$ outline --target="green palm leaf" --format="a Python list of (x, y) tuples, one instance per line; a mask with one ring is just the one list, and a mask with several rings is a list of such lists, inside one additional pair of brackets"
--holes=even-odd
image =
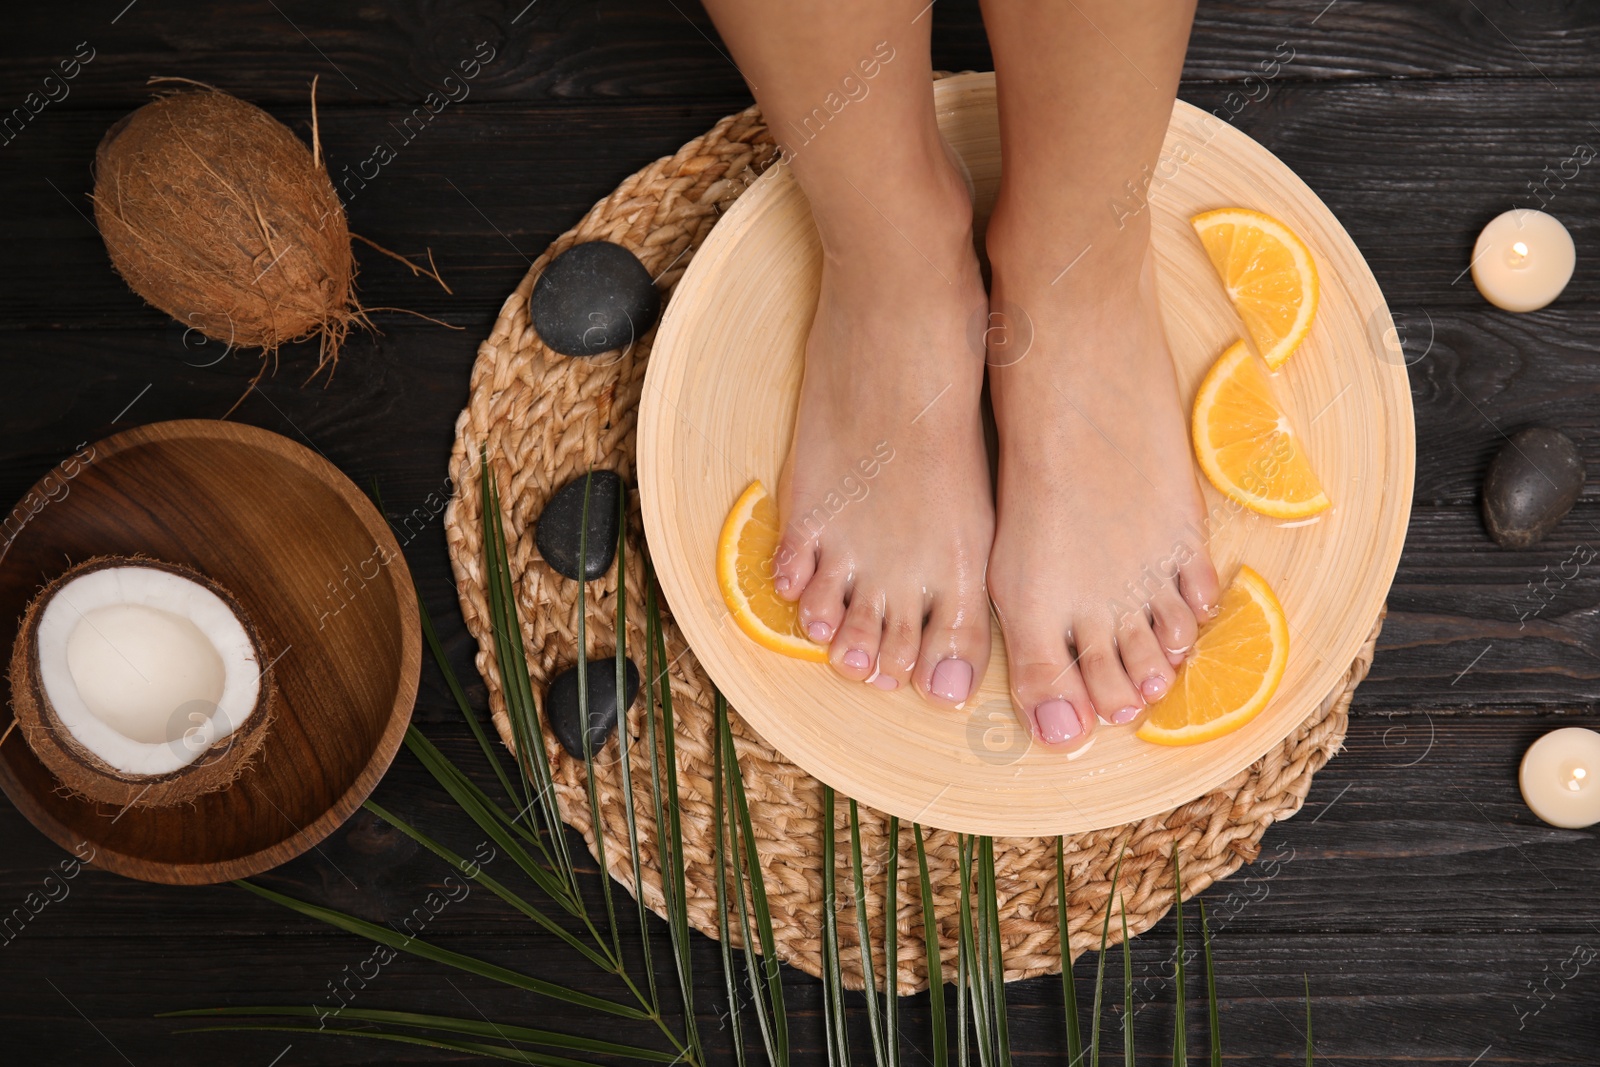
[[(505, 1023), (430, 1014), (346, 1007), (336, 1014), (339, 1021), (369, 1022), (482, 1037), (587, 1053), (625, 1057), (647, 1062), (672, 1063), (679, 1058), (669, 1053), (597, 1039), (581, 1037)], [(240, 1007), (192, 1009), (163, 1013), (162, 1017), (324, 1017), (318, 1008), (304, 1006), (282, 1006), (278, 1007)], [(207, 1029), (232, 1029), (249, 1027), (212, 1027)]]
[[(666, 897), (669, 925), (684, 1012), (684, 1027), (689, 1044), (699, 1056), (700, 1041), (694, 1016), (690, 934), (687, 905), (687, 888), (675, 744), (675, 722), (670, 677), (658, 601), (651, 598), (649, 619), (654, 662), (659, 665), (659, 680), (652, 674), (652, 683), (646, 694), (647, 707), (653, 706), (653, 694), (659, 681), (662, 741), (661, 757), (664, 768), (664, 785), (656, 790), (657, 826), (662, 884), (671, 887)], [(655, 763), (654, 718), (650, 715), (652, 771)], [(647, 590), (653, 592), (655, 586), (653, 572), (647, 566)], [(667, 823), (660, 823), (660, 805), (664, 795)]]
[[(660, 1013), (660, 1002), (651, 948), (650, 913), (644, 898), (643, 868), (631, 771), (631, 735), (628, 728), (628, 707), (619, 708), (617, 733), (619, 765), (631, 871), (633, 880), (642, 967), (646, 979), (647, 1001), (653, 1011)], [(617, 586), (615, 621), (615, 691), (620, 701), (627, 690), (627, 498), (625, 487), (618, 499)], [(649, 688), (644, 697), (649, 701)]]
[(1122, 862), (1126, 851), (1126, 841), (1119, 852), (1107, 901), (1098, 956), (1091, 1021), (1091, 1037), (1090, 1046), (1093, 1067), (1099, 1067), (1101, 1046), (1100, 1037), (1102, 1010), (1102, 999), (1105, 971), (1105, 959), (1111, 916), (1111, 904), (1116, 895)]
[(552, 871), (536, 862), (519, 843), (511, 820), (494, 805), (493, 801), (452, 764), (416, 727), (412, 725), (405, 736), (406, 746), (452, 797), (463, 811), (548, 895), (572, 915), (583, 918), (582, 904), (573, 898), (568, 884)]
[[(715, 727), (718, 731), (718, 741), (715, 745), (713, 780), (714, 793), (715, 873), (715, 887), (718, 923), (718, 938), (727, 999), (730, 1028), (738, 1067), (745, 1067), (746, 1056), (731, 941), (731, 928), (728, 904), (727, 869), (730, 862), (737, 865), (737, 854), (730, 855), (726, 775), (724, 746), (720, 743), (721, 725), (727, 715), (727, 705), (719, 691), (714, 694)], [(832, 850), (831, 840), (825, 844), (825, 854), (831, 862)], [(837, 954), (837, 939), (835, 934), (832, 947)], [(828, 800), (830, 820), (832, 799), (830, 793)]]
[(836, 800), (833, 788), (823, 784), (822, 876), (823, 890), (823, 1013), (829, 1067), (848, 1067), (850, 1060), (840, 961), (840, 946), (837, 915), (837, 878), (835, 848), (836, 820)]
[[(449, 663), (419, 589), (417, 595), (420, 622), (425, 641), (463, 718), (468, 725), (508, 798), (515, 798), (518, 794), (511, 784), (496, 750), (498, 746), (491, 743), (469, 702), (458, 678)], [(522, 827), (521, 820), (508, 820), (532, 843), (543, 847), (540, 839)]]
[(247, 881), (235, 881), (235, 885), (299, 913), (394, 949), (478, 975), (482, 977), (580, 1007), (635, 1020), (649, 1019), (648, 1013), (625, 1004), (579, 992), (470, 956), (455, 952), (350, 915), (293, 898)]
[[(609, 959), (597, 952), (530, 903), (487, 874), (480, 865), (471, 863), (428, 835), (417, 829), (373, 801), (367, 800), (364, 807), (431, 851), (467, 877), (479, 883), (495, 895), (522, 913), (599, 967), (610, 970), (612, 965)], [(476, 867), (476, 873), (468, 873), (469, 867)]]
[(1314, 1048), (1312, 1026), (1312, 1018), (1308, 975), (1303, 975), (1305, 987), (1306, 1035), (1306, 1045), (1305, 1049), (1306, 1061), (1306, 1067), (1314, 1067)]
[[(968, 1035), (969, 997), (970, 931), (965, 923), (958, 923), (957, 979), (956, 984), (957, 993), (956, 1016), (957, 1021), (956, 1042), (958, 1053), (958, 1067), (970, 1067), (970, 1053)], [(963, 882), (961, 906), (964, 913), (969, 903)], [(958, 837), (958, 865), (961, 861), (961, 849)]]
[(1058, 939), (1063, 987), (1063, 998), (1068, 1058), (1068, 1067), (1082, 1067), (1084, 1055), (1075, 985), (1068, 918), (1064, 853), (1064, 836), (1057, 836), (1056, 852)]
[(923, 920), (924, 946), (927, 968), (932, 1033), (933, 1067), (948, 1067), (948, 1038), (945, 1011), (943, 970), (934, 899), (921, 825), (912, 824), (918, 868)]
[(975, 925), (972, 913), (973, 837), (958, 835), (958, 861), (960, 877), (959, 948), (965, 981), (970, 1001), (980, 1067), (994, 1067), (994, 1045), (990, 1023), (992, 1016), (989, 1001), (990, 984), (988, 976), (987, 923), (980, 920)]
[(499, 494), (494, 477), (487, 464), (486, 448), (480, 451), (480, 500), (484, 529), (485, 583), (490, 603), (490, 623), (504, 702), (512, 728), (525, 789), (525, 811), (539, 806), (552, 858), (575, 903), (579, 901), (576, 877), (559, 810), (522, 644), (520, 623), (509, 567)]
[(1186, 1026), (1186, 994), (1183, 904), (1181, 870), (1177, 845), (1174, 841), (1172, 848), (1174, 875), (1174, 902), (1176, 925), (1176, 949), (1174, 1031), (1172, 1061), (1173, 1067), (1187, 1067)]
[(1199, 902), (1203, 951), (1207, 990), (1211, 1067), (1222, 1067), (1222, 1051), (1221, 1047), (1218, 1003), (1213, 962), (1211, 939), (1207, 914), (1204, 902)]
[(1130, 938), (1127, 923), (1125, 897), (1118, 895), (1122, 932), (1122, 940), (1124, 999), (1124, 1006), (1122, 1023), (1124, 1042), (1124, 1067), (1136, 1067), (1135, 1043), (1133, 1023), (1134, 1015), (1133, 981), (1131, 958)]
[[(593, 841), (608, 929), (611, 935), (612, 953), (620, 966), (622, 958), (620, 937), (611, 885), (604, 830), (594, 769), (588, 697), (587, 616), (587, 579), (581, 576), (578, 581), (577, 626), (577, 691), (579, 728), (585, 772), (584, 779)], [(579, 538), (579, 573), (584, 576), (588, 558), (587, 547), (590, 496), (593, 468), (585, 474)], [(619, 743), (624, 730), (626, 709), (618, 707)], [(618, 688), (615, 699), (620, 703), (626, 690)], [(625, 487), (618, 493), (625, 498)], [(619, 587), (623, 578), (619, 570)], [(623, 609), (618, 605), (619, 619)]]
[[(747, 975), (769, 1060), (773, 1067), (787, 1067), (789, 1059), (787, 1016), (763, 874), (729, 720), (725, 714), (719, 723), (725, 763), (729, 771), (726, 781), (729, 807), (733, 815), (732, 836), (736, 860), (734, 867), (735, 902), (740, 917)], [(756, 963), (749, 918), (752, 912), (765, 966)], [(746, 909), (744, 884), (747, 878), (750, 885), (750, 910)], [(743, 866), (737, 859), (742, 844)]]
[[(347, 1010), (347, 1019), (507, 1040), (656, 1062), (705, 1064), (695, 1021), (688, 956), (689, 925), (670, 680), (660, 690), (662, 733), (655, 732), (656, 685), (668, 672), (654, 585), (647, 586), (648, 717), (652, 788), (662, 865), (662, 882), (683, 998), (685, 1040), (680, 1042), (662, 1018), (650, 951), (648, 908), (637, 902), (647, 993), (641, 992), (627, 971), (609, 877), (588, 726), (587, 584), (579, 585), (579, 696), (585, 751), (586, 787), (610, 935), (602, 938), (584, 906), (554, 791), (553, 776), (522, 647), (522, 632), (509, 566), (500, 496), (484, 450), (480, 449), (480, 500), (485, 521), (484, 563), (492, 642), (516, 751), (517, 781), (507, 775), (495, 746), (470, 706), (425, 610), (421, 611), (423, 635), (457, 705), (502, 789), (521, 808), (512, 814), (461, 771), (414, 727), (405, 736), (408, 748), (470, 818), (554, 902), (581, 922), (592, 946), (514, 890), (374, 801), (366, 807), (598, 966), (621, 980), (640, 1007), (576, 991), (249, 883), (237, 883), (258, 896), (377, 943), (584, 1009), (655, 1024), (673, 1045), (676, 1055), (625, 1045), (450, 1017)], [(716, 695), (722, 736), (718, 747), (718, 901), (726, 974), (732, 975), (724, 857), (733, 857), (741, 922), (755, 921), (745, 954), (772, 1063), (787, 1064), (787, 1023), (763, 875), (721, 694)], [(269, 1027), (290, 1032), (338, 1032), (501, 1059), (566, 1067), (576, 1061), (514, 1047), (369, 1029)], [(626, 692), (626, 494), (620, 497), (615, 665), (618, 693)], [(630, 862), (636, 887), (644, 882), (626, 725), (621, 726), (618, 744)], [(744, 1061), (736, 995), (729, 985), (737, 1058)], [(587, 556), (589, 487), (586, 483), (579, 555)], [(317, 1012), (260, 1007), (236, 1013), (292, 1015)], [(752, 949), (758, 938), (767, 966), (757, 968)], [(750, 883), (750, 909), (744, 907), (745, 877)]]
[(877, 995), (870, 935), (870, 927), (864, 883), (859, 812), (856, 800), (850, 799), (849, 809), (852, 873), (855, 902), (855, 910), (869, 1028), (876, 1067), (888, 1067), (888, 1056)]
[(980, 895), (979, 906), (985, 934), (979, 943), (987, 946), (986, 964), (990, 989), (991, 1024), (996, 1061), (1002, 1067), (1010, 1067), (1011, 1061), (1005, 990), (1003, 948), (999, 919), (995, 864), (992, 837), (978, 838)]
[(885, 987), (886, 995), (885, 1032), (889, 1067), (900, 1067), (898, 968), (898, 891), (899, 869), (899, 822), (897, 817), (890, 816), (888, 822), (888, 835), (886, 865), (885, 912)]
[(362, 1029), (256, 1025), (252, 1026), (205, 1027), (184, 1029), (179, 1033), (196, 1033), (222, 1031), (233, 1032), (238, 1031), (294, 1033), (365, 1038), (466, 1053), (483, 1057), (545, 1067), (593, 1067), (581, 1061), (524, 1050), (508, 1046), (490, 1045), (476, 1042), (454, 1041), (417, 1035)]

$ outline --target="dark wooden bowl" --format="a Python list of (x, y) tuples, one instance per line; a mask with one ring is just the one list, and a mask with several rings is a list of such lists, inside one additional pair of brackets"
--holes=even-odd
[[(35, 826), (61, 845), (125, 876), (162, 883), (203, 884), (249, 876), (283, 863), (316, 845), (359, 807), (388, 768), (405, 734), (414, 704), (420, 665), (419, 617), (412, 579), (387, 523), (364, 495), (326, 459), (275, 433), (229, 422), (187, 419), (138, 427), (92, 445), (87, 463), (65, 464), (42, 479), (12, 514), (4, 534), (16, 536), (0, 556), (0, 642), (6, 663), (23, 608), (41, 586), (73, 563), (98, 554), (141, 554), (190, 565), (233, 592), (260, 631), (282, 701), (255, 764), (226, 790), (203, 796), (192, 806), (120, 809), (68, 795), (17, 732), (0, 745), (0, 787)], [(0, 712), (0, 731), (13, 721), (8, 703)]]

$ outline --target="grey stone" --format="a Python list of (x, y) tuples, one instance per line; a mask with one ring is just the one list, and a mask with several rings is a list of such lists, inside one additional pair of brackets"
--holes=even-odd
[(1492, 460), (1485, 477), (1482, 495), (1482, 512), (1489, 533), (1497, 543), (1506, 548), (1526, 548), (1545, 538), (1571, 509), (1583, 490), (1587, 470), (1575, 442), (1557, 430), (1537, 426), (1516, 433)]
[(632, 252), (613, 242), (597, 241), (575, 245), (551, 261), (535, 284), (530, 300), (530, 319), (535, 330), (547, 346), (564, 355), (586, 357), (626, 347), (652, 327), (660, 310), (660, 294), (646, 269)]
[[(630, 659), (625, 663), (626, 700), (617, 701), (615, 658), (603, 657), (587, 661), (587, 691), (590, 755), (597, 754), (617, 726), (620, 713), (633, 704), (641, 683), (638, 669)], [(578, 667), (574, 665), (552, 679), (546, 691), (545, 714), (547, 722), (564, 749), (575, 758), (581, 760), (584, 756), (579, 704)]]
[[(597, 470), (573, 480), (552, 495), (536, 521), (535, 544), (542, 557), (557, 572), (573, 580), (591, 581), (604, 575), (614, 559), (619, 527), (619, 499), (622, 489), (621, 478), (613, 471)], [(584, 539), (584, 490), (586, 478), (589, 485), (587, 536)]]

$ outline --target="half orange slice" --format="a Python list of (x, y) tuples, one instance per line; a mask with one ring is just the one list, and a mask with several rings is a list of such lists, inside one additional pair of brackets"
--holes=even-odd
[(1281, 367), (1310, 331), (1318, 301), (1319, 288), (1315, 264), (1308, 246), (1282, 222), (1261, 212), (1240, 208), (1226, 208), (1196, 215), (1191, 221), (1264, 362), (1274, 371)]
[(1289, 629), (1282, 606), (1264, 579), (1250, 567), (1242, 565), (1237, 576), (1223, 593), (1218, 617), (1202, 630), (1168, 694), (1152, 705), (1136, 736), (1146, 741), (1169, 746), (1194, 744), (1228, 734), (1244, 726), (1266, 707), (1284, 676), (1289, 650)]
[(801, 629), (797, 605), (781, 598), (773, 586), (773, 561), (781, 536), (777, 506), (758, 479), (743, 492), (725, 519), (717, 546), (717, 580), (730, 614), (743, 632), (761, 646), (791, 657), (819, 662), (827, 661), (827, 648), (810, 640)]
[(1268, 376), (1243, 342), (1236, 342), (1219, 357), (1202, 382), (1195, 401), (1192, 420), (1192, 435), (1197, 460), (1212, 485), (1239, 503), (1270, 517), (1289, 519), (1307, 518), (1330, 507), (1330, 501), (1305, 455), (1302, 444), (1276, 400)]

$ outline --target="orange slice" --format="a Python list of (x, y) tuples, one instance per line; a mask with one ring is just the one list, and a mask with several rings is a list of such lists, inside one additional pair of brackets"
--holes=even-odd
[(1192, 432), (1197, 461), (1213, 485), (1238, 503), (1274, 518), (1299, 519), (1328, 509), (1330, 502), (1305, 456), (1300, 441), (1276, 401), (1268, 377), (1243, 342), (1236, 342), (1219, 357), (1201, 384), (1193, 409)]
[(728, 609), (742, 631), (761, 646), (791, 657), (819, 662), (827, 661), (827, 648), (809, 640), (800, 626), (797, 605), (778, 596), (773, 584), (773, 559), (781, 534), (776, 502), (770, 497), (760, 480), (751, 483), (731, 509), (722, 527), (717, 546), (717, 578)]
[(1223, 594), (1218, 617), (1202, 630), (1168, 694), (1152, 705), (1136, 736), (1152, 743), (1172, 746), (1193, 744), (1229, 734), (1245, 725), (1266, 707), (1284, 675), (1289, 651), (1289, 631), (1284, 611), (1270, 587), (1255, 570), (1242, 565), (1237, 576)]
[(1307, 245), (1282, 222), (1261, 212), (1240, 208), (1226, 208), (1196, 215), (1191, 221), (1264, 362), (1274, 371), (1281, 367), (1310, 331), (1318, 301), (1318, 278), (1313, 258)]

